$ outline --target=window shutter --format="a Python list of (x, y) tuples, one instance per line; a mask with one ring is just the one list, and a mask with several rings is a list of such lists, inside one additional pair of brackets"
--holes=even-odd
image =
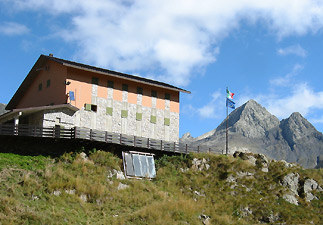
[(123, 118), (127, 118), (128, 116), (128, 110), (121, 110), (121, 117)]
[(99, 78), (95, 77), (92, 77), (92, 84), (98, 85), (99, 81)]
[(156, 116), (151, 115), (151, 117), (150, 122), (154, 124), (156, 124), (157, 118), (156, 120)]
[(169, 126), (170, 126), (170, 118), (164, 118), (164, 125)]
[(91, 104), (85, 104), (85, 110), (87, 111), (91, 111)]
[(142, 113), (136, 113), (136, 120), (138, 121), (142, 121)]
[(113, 110), (113, 108), (111, 107), (107, 107), (106, 110), (106, 114), (112, 116)]

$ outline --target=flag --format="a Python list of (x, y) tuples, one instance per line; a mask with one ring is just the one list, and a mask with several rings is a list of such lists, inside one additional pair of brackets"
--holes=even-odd
[(226, 89), (227, 93), (227, 98), (229, 99), (233, 99), (234, 93), (231, 92), (227, 89), (229, 88)]
[(235, 102), (234, 102), (228, 98), (226, 100), (226, 106), (230, 108), (235, 109)]
[(75, 100), (74, 92), (73, 91), (69, 91), (69, 97), (71, 101), (75, 101)]

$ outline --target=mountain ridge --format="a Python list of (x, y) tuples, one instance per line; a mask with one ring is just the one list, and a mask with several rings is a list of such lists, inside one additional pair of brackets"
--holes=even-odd
[[(250, 100), (233, 111), (228, 117), (229, 149), (231, 155), (236, 151), (259, 153), (265, 154), (270, 157), (277, 160), (285, 160), (288, 162), (295, 162), (300, 164), (306, 168), (315, 168), (318, 164), (319, 155), (323, 155), (323, 134), (315, 129), (316, 128), (298, 112), (294, 112), (287, 118), (280, 121), (277, 117), (269, 113), (267, 110), (254, 100)], [(185, 134), (180, 140), (183, 142), (187, 142), (194, 146), (201, 145), (205, 145), (211, 147), (217, 151), (221, 151), (225, 149), (225, 141), (226, 119), (216, 129), (194, 138), (189, 134)]]

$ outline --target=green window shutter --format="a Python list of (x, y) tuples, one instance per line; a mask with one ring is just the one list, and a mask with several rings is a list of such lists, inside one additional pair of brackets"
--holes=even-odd
[(121, 110), (121, 117), (123, 118), (127, 118), (128, 116), (128, 110)]
[(47, 80), (47, 87), (50, 87), (50, 80)]
[(151, 96), (153, 97), (157, 97), (157, 91), (153, 90), (151, 92)]
[(107, 86), (110, 88), (114, 88), (114, 82), (112, 81), (108, 81)]
[(170, 126), (170, 118), (164, 118), (164, 125), (169, 126)]
[(165, 93), (165, 98), (166, 100), (170, 100), (170, 94), (169, 93)]
[(142, 113), (136, 113), (136, 120), (138, 121), (142, 121)]
[(38, 86), (38, 90), (41, 91), (42, 89), (42, 84), (41, 82)]
[(84, 108), (85, 108), (86, 111), (91, 111), (91, 104), (85, 104)]
[(92, 77), (92, 84), (94, 84), (98, 85), (99, 81), (99, 78), (95, 77)]
[(122, 90), (124, 91), (128, 91), (128, 85), (126, 84), (122, 84)]
[(150, 121), (151, 123), (156, 124), (157, 118), (156, 120), (156, 116), (151, 115)]
[(111, 107), (107, 107), (106, 110), (106, 114), (112, 116), (113, 110), (113, 108)]
[(143, 94), (143, 88), (139, 87), (137, 87), (137, 94)]

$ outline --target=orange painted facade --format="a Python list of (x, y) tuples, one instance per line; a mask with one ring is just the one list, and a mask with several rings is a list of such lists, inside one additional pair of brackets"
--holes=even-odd
[[(65, 87), (66, 87), (65, 83), (67, 71), (66, 67), (58, 63), (52, 61), (48, 61), (46, 65), (40, 69), (36, 77), (24, 94), (15, 108), (22, 108), (42, 106), (63, 104), (66, 103), (67, 95), (66, 97)], [(39, 86), (41, 83), (41, 90), (39, 90)], [(46, 85), (49, 80), (49, 86)]]
[(89, 76), (88, 72), (72, 68), (68, 68), (67, 71), (67, 82), (70, 82), (70, 84), (66, 86), (66, 94), (70, 92), (68, 91), (73, 91), (75, 96), (75, 101), (69, 101), (72, 105), (78, 107), (76, 108), (81, 108), (83, 107), (85, 103), (89, 104), (91, 103), (92, 83), (92, 78), (93, 77)]
[[(142, 106), (147, 107), (152, 107), (152, 102), (151, 91), (153, 90), (157, 91), (156, 109), (165, 110), (165, 93), (170, 94), (170, 111), (173, 112), (179, 113), (179, 92), (173, 91), (135, 82), (84, 70), (65, 66), (52, 61), (48, 61), (46, 66), (50, 69), (46, 70), (40, 70), (37, 76), (19, 102), (16, 108), (21, 108), (41, 106), (55, 104), (53, 105), (69, 103), (78, 108), (84, 107), (84, 104), (92, 104), (92, 77), (98, 78), (97, 96), (103, 98), (107, 98), (108, 94), (108, 81), (113, 81), (114, 85), (113, 92), (113, 99), (117, 101), (122, 101), (122, 84), (128, 84), (128, 96), (127, 101), (131, 104), (137, 104), (137, 88), (139, 87), (143, 89), (142, 100)], [(74, 92), (75, 100), (71, 101), (68, 97), (70, 91)], [(41, 90), (39, 90), (39, 84), (43, 84)], [(50, 83), (48, 87), (47, 86), (48, 79)]]

